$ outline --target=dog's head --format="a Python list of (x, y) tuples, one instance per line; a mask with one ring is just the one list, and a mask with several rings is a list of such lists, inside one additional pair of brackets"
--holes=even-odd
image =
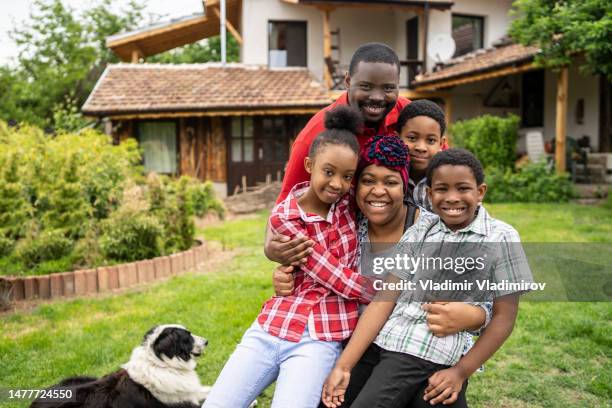
[(152, 328), (144, 335), (143, 347), (152, 351), (161, 360), (163, 355), (170, 359), (178, 358), (184, 361), (188, 361), (195, 357), (199, 357), (203, 352), (209, 342), (204, 338), (194, 335), (183, 326), (179, 325), (160, 325)]

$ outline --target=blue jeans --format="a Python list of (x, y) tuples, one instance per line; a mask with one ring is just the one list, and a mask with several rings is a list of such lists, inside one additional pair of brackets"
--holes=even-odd
[(276, 387), (271, 408), (308, 408), (317, 407), (320, 400), (323, 384), (341, 351), (341, 343), (313, 340), (306, 329), (299, 342), (292, 342), (274, 336), (264, 331), (256, 320), (245, 333), (241, 341), (219, 375), (202, 408), (246, 408), (268, 386), (276, 380)]

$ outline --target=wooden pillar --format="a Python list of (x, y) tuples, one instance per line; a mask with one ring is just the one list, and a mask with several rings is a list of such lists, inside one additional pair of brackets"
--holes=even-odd
[(447, 144), (451, 147), (452, 147), (452, 143), (451, 136), (449, 130), (450, 124), (451, 126), (452, 116), (453, 106), (452, 95), (449, 95), (444, 98), (444, 102), (445, 106), (444, 107), (445, 112), (446, 130), (445, 132)]
[(559, 74), (557, 82), (556, 105), (556, 131), (555, 156), (556, 172), (560, 174), (564, 173), (566, 169), (566, 135), (567, 113), (568, 72), (568, 67), (563, 67)]
[[(331, 41), (330, 14), (331, 10), (327, 8), (322, 9), (323, 15), (323, 44), (324, 60), (327, 58), (331, 59), (332, 55)], [(329, 90), (333, 85), (332, 78), (332, 74), (329, 70), (328, 64), (324, 63), (324, 83)]]

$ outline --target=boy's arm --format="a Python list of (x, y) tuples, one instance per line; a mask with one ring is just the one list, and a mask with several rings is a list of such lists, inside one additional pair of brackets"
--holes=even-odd
[(429, 384), (425, 391), (425, 400), (431, 400), (432, 405), (442, 402), (449, 404), (455, 401), (464, 381), (472, 374), (499, 349), (512, 332), (518, 310), (519, 294), (511, 294), (496, 299), (493, 305), (493, 316), (489, 324), (471, 349), (455, 366), (437, 372), (429, 378)]
[[(480, 335), (479, 331), (482, 327), (487, 325), (490, 320), (490, 315), (492, 314), (492, 306), (490, 306), (491, 312), (487, 312), (487, 308), (485, 303), (481, 303), (474, 304), (459, 302), (435, 302), (422, 304), (422, 309), (427, 312), (427, 323), (430, 330), (436, 337), (442, 337), (464, 331), (474, 332), (474, 335)], [(488, 305), (493, 305), (489, 301)]]
[[(320, 244), (314, 243), (311, 253), (304, 264), (300, 265), (300, 269), (306, 273), (318, 283), (338, 295), (346, 299), (368, 302), (372, 299), (374, 292), (369, 279), (341, 264), (337, 258), (335, 257)], [(307, 232), (298, 220), (291, 220), (283, 219), (274, 213), (270, 218), (270, 222), (273, 232), (275, 232), (292, 237), (298, 237), (307, 236)]]

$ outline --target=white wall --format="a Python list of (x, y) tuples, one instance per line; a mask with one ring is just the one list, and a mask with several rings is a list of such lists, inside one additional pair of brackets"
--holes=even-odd
[[(269, 20), (307, 21), (307, 59), (309, 68), (317, 78), (322, 79), (324, 65), (323, 56), (323, 34), (322, 30), (323, 14), (318, 9), (309, 6), (288, 4), (279, 0), (244, 0), (242, 10), (242, 31), (244, 43), (241, 52), (243, 62), (249, 64), (268, 64), (268, 42), (267, 25)], [(386, 43), (395, 49), (401, 59), (406, 59), (406, 20), (414, 16), (414, 12), (382, 11), (357, 8), (339, 8), (330, 13), (330, 26), (332, 30), (341, 29), (341, 63), (348, 65), (351, 56), (361, 43), (376, 41)], [(485, 16), (485, 46), (489, 46), (495, 41), (505, 35), (510, 21), (508, 14), (512, 0), (456, 0), (451, 10), (441, 11), (431, 10), (427, 35), (428, 39), (439, 33), (451, 33), (451, 14), (455, 13)], [(428, 59), (428, 68), (432, 67), (433, 61)]]
[[(441, 33), (445, 33), (450, 35), (452, 30), (451, 19), (452, 14), (463, 14), (484, 17), (484, 46), (489, 47), (496, 41), (506, 35), (511, 19), (508, 13), (511, 8), (512, 0), (456, 0), (450, 11), (443, 11), (431, 10), (428, 31), (428, 40), (437, 34)], [(429, 69), (433, 66), (434, 61), (428, 58), (427, 65)]]
[[(578, 139), (585, 135), (589, 135), (591, 142), (591, 146), (595, 152), (599, 150), (599, 82), (597, 77), (584, 75), (579, 72), (578, 67), (579, 63), (575, 63), (569, 68), (568, 89), (567, 118), (567, 123), (566, 127), (568, 136)], [(547, 69), (545, 76), (545, 95), (544, 134), (546, 139), (554, 139), (556, 130), (556, 90), (558, 74)], [(580, 98), (584, 98), (584, 117), (583, 124), (578, 124), (576, 120), (576, 111), (577, 103)]]
[(289, 4), (276, 0), (244, 0), (242, 10), (242, 34), (244, 42), (242, 48), (242, 62), (248, 64), (255, 64), (268, 65), (268, 36), (267, 29), (269, 20), (307, 21), (307, 59), (308, 67), (315, 76), (322, 79), (323, 67), (323, 48), (322, 13), (315, 8)]

